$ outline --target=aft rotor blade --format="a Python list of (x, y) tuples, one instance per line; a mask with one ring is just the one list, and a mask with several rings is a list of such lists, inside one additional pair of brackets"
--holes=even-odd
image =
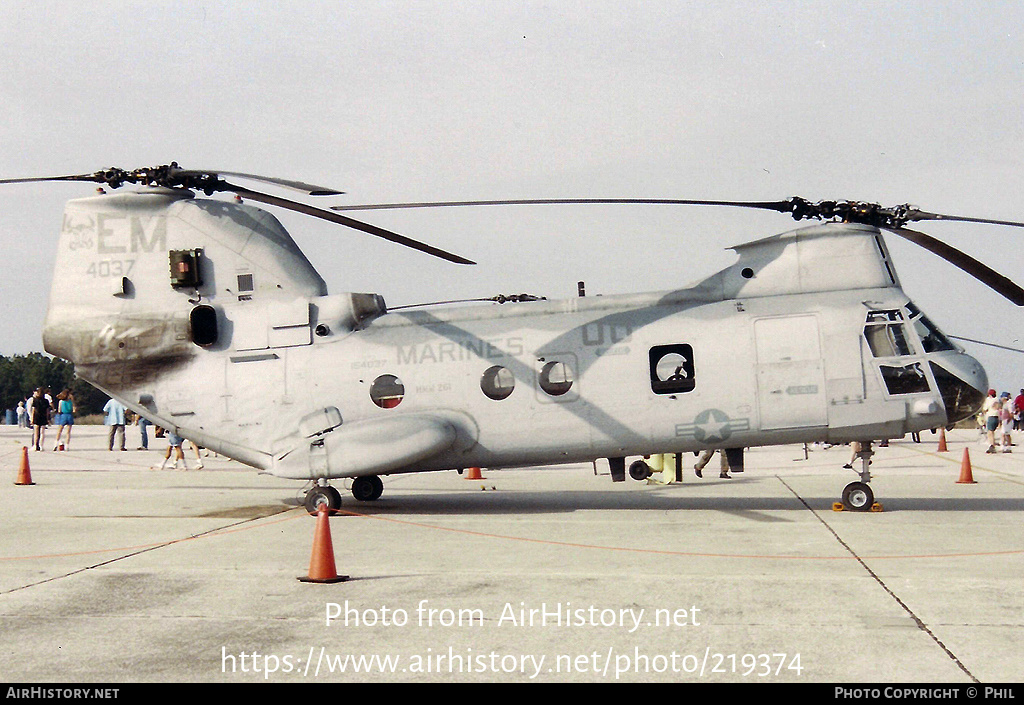
[(886, 229), (936, 254), (957, 267), (971, 275), (1005, 297), (1018, 306), (1024, 306), (1024, 289), (997, 272), (961, 251), (937, 239), (918, 231), (902, 227)]
[(181, 169), (180, 174), (191, 176), (215, 175), (236, 177), (268, 183), (298, 191), (312, 196), (331, 195), (341, 195), (345, 192), (329, 188), (298, 181), (238, 172), (214, 170), (187, 170)]
[(101, 172), (90, 174), (68, 175), (43, 177), (16, 178), (12, 179), (0, 179), (0, 184), (34, 183), (39, 182), (64, 181), (88, 181), (100, 183), (106, 182)]
[(326, 210), (278, 197), (227, 184), (228, 189), (242, 197), (276, 206), (336, 223), (403, 245), (457, 264), (476, 264), (473, 261), (376, 226), (369, 224)]
[(118, 188), (127, 183), (203, 190), (209, 194), (232, 189), (219, 177), (223, 175), (233, 176), (272, 184), (314, 196), (325, 195), (340, 195), (344, 192), (330, 188), (298, 181), (238, 172), (183, 169), (173, 162), (167, 165), (126, 171), (115, 167), (89, 174), (84, 174), (8, 179), (0, 179), (0, 184), (26, 183), (56, 181), (86, 181), (105, 184), (113, 188)]
[(332, 206), (331, 209), (338, 211), (406, 209), (440, 207), (525, 205), (584, 204), (648, 204), (728, 206), (765, 209), (788, 213), (792, 211), (792, 203), (788, 201), (758, 202), (668, 199), (651, 199), (647, 198), (635, 199), (622, 198), (614, 199), (584, 199), (535, 199), (487, 200), (419, 202), (347, 205)]

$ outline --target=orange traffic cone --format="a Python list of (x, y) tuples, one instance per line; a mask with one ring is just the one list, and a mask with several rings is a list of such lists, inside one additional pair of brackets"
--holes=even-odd
[(965, 447), (962, 460), (960, 477), (957, 482), (959, 484), (977, 484), (973, 478), (973, 477), (968, 448)]
[(478, 480), (485, 479), (481, 473), (481, 468), (477, 467), (470, 467), (466, 476), (464, 479), (471, 480)]
[(332, 539), (330, 534), (329, 517), (329, 508), (325, 505), (321, 505), (318, 513), (308, 576), (298, 578), (301, 582), (324, 583), (334, 583), (348, 580), (348, 576), (339, 576), (336, 571)]
[(28, 459), (28, 448), (23, 446), (23, 452), (17, 479), (14, 485), (33, 485), (36, 484), (32, 481), (30, 471)]
[(945, 431), (944, 427), (940, 429), (940, 437), (938, 447), (938, 452), (948, 452)]

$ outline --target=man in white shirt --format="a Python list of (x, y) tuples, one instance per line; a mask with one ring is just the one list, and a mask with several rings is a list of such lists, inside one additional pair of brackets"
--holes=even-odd
[(103, 409), (106, 415), (104, 424), (109, 427), (108, 434), (108, 444), (109, 450), (114, 451), (115, 435), (119, 435), (120, 439), (120, 446), (119, 450), (126, 451), (125, 433), (126, 417), (126, 410), (123, 404), (111, 398), (106, 404)]

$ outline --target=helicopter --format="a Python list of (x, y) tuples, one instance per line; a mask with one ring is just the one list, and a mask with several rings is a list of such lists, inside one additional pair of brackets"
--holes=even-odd
[[(70, 200), (65, 207), (43, 337), (45, 351), (74, 363), (77, 375), (156, 425), (263, 472), (307, 483), (305, 508), (338, 510), (343, 498), (331, 480), (349, 480), (356, 501), (380, 499), (384, 476), (402, 473), (554, 465), (607, 459), (612, 482), (626, 481), (626, 458), (673, 454), (721, 451), (730, 466), (742, 469), (744, 448), (797, 443), (859, 443), (860, 468), (840, 496), (845, 509), (868, 512), (874, 503), (869, 466), (874, 442), (953, 424), (978, 412), (989, 384), (983, 366), (935, 326), (902, 289), (882, 233), (890, 232), (928, 249), (1021, 307), (1024, 289), (948, 244), (905, 226), (916, 221), (949, 220), (1024, 226), (1020, 223), (931, 213), (906, 205), (890, 208), (854, 201), (723, 201), (667, 199), (551, 199), (370, 204), (322, 208), (230, 183), (226, 179), (254, 180), (321, 198), (342, 192), (302, 182), (237, 172), (184, 169), (173, 163), (154, 168), (0, 180), (0, 184), (55, 181), (89, 181), (114, 190), (129, 184), (140, 188)], [(325, 282), (275, 216), (252, 201), (327, 220), (465, 267), (472, 260), (343, 214), (378, 209), (574, 203), (666, 204), (766, 209), (816, 223), (735, 246), (736, 263), (689, 286), (663, 291), (555, 300), (529, 295), (496, 296), (483, 305), (389, 309), (380, 293), (328, 292)], [(636, 480), (650, 475), (643, 460), (628, 469)], [(234, 200), (211, 198), (216, 193), (234, 194)]]

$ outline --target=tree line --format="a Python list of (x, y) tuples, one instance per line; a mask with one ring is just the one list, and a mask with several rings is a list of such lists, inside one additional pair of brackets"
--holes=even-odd
[(26, 355), (0, 356), (0, 410), (16, 409), (18, 402), (26, 400), (36, 388), (49, 389), (53, 398), (64, 389), (70, 389), (75, 398), (76, 416), (100, 413), (108, 397), (85, 381), (76, 377), (72, 363), (40, 353), (30, 353)]

